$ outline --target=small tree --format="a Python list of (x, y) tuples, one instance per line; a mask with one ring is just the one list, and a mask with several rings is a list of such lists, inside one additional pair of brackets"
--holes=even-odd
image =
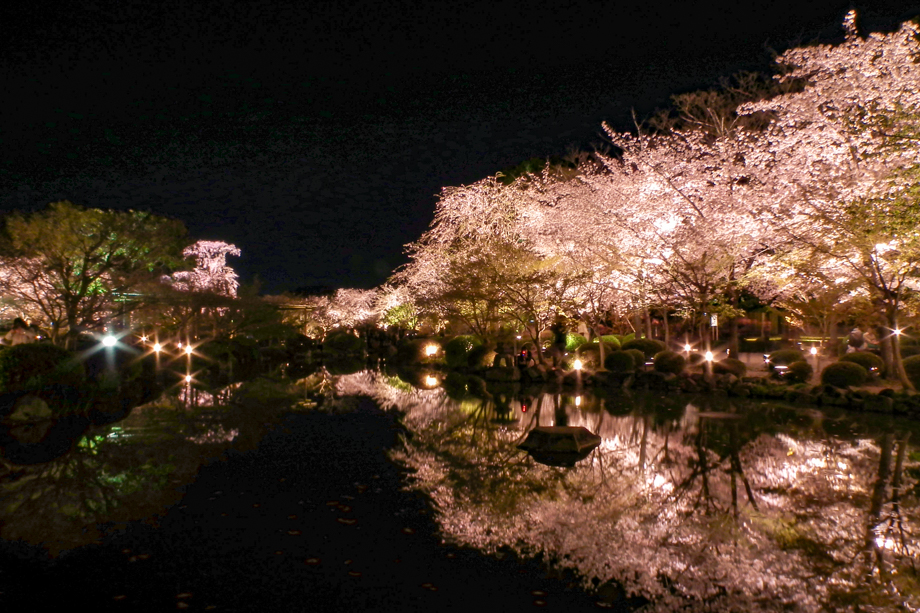
[(164, 270), (181, 264), (181, 250), (187, 231), (181, 222), (156, 216), (147, 212), (86, 209), (64, 201), (49, 204), (46, 209), (29, 215), (15, 213), (6, 219), (3, 237), (0, 288), (6, 294), (39, 310), (50, 326), (52, 338), (57, 342), (73, 343), (80, 329), (94, 329), (104, 324), (115, 310), (116, 300), (121, 299), (120, 308), (127, 309), (137, 305), (139, 301), (126, 301), (125, 296), (144, 283), (157, 278)]

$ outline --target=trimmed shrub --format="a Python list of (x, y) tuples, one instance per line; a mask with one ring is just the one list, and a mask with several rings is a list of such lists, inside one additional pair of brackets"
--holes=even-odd
[(686, 366), (686, 360), (683, 355), (672, 351), (662, 351), (655, 355), (653, 359), (655, 371), (665, 373), (680, 374)]
[(920, 354), (903, 359), (903, 365), (908, 378), (915, 388), (920, 389)]
[(624, 349), (623, 352), (628, 354), (632, 356), (635, 369), (643, 367), (648, 360), (645, 354), (641, 350), (637, 349)]
[[(619, 339), (616, 335), (604, 335), (600, 337), (600, 340), (612, 346), (616, 349), (621, 348), (621, 343)], [(597, 337), (592, 342), (597, 343), (598, 342)]]
[(810, 380), (814, 371), (812, 365), (805, 360), (791, 363), (785, 373), (784, 378), (791, 383), (804, 383)]
[(605, 361), (605, 368), (614, 373), (625, 373), (632, 372), (635, 368), (635, 364), (634, 357), (629, 353), (625, 351), (615, 351), (606, 356)]
[(470, 335), (462, 335), (453, 338), (445, 344), (443, 348), (447, 365), (451, 368), (456, 368), (468, 366), (468, 357), (473, 348), (482, 345), (482, 341), (478, 337)]
[(363, 353), (365, 349), (365, 340), (346, 330), (336, 330), (329, 333), (326, 337), (323, 343), (323, 353), (342, 354), (348, 354)]
[(885, 364), (882, 358), (872, 353), (866, 352), (855, 352), (846, 354), (838, 359), (842, 362), (850, 362), (858, 364), (864, 368), (871, 375), (885, 376)]
[(36, 391), (49, 386), (81, 386), (85, 380), (85, 373), (83, 365), (71, 352), (51, 344), (39, 343), (41, 344), (21, 344), (0, 350), (0, 392)]
[(868, 372), (861, 365), (851, 362), (842, 362), (838, 361), (827, 366), (821, 373), (821, 380), (822, 384), (834, 386), (840, 388), (862, 385), (868, 379)]
[(570, 353), (574, 352), (583, 345), (587, 344), (587, 339), (583, 336), (579, 334), (575, 333), (567, 333), (566, 338), (566, 346), (565, 350)]
[(623, 350), (635, 349), (643, 352), (646, 359), (649, 359), (658, 353), (667, 350), (667, 345), (663, 342), (658, 340), (646, 338), (631, 339), (621, 345)]
[(798, 349), (782, 349), (774, 352), (770, 354), (769, 359), (770, 364), (774, 366), (779, 365), (783, 365), (787, 366), (791, 363), (804, 360), (803, 354)]
[(746, 365), (742, 361), (732, 358), (725, 358), (721, 360), (713, 362), (712, 366), (713, 374), (731, 374), (739, 378), (744, 377), (747, 371)]
[(473, 347), (467, 355), (467, 366), (473, 369), (482, 369), (492, 367), (496, 352), (486, 345), (482, 344)]
[[(578, 358), (583, 361), (583, 365), (587, 368), (597, 368), (600, 364), (600, 343), (588, 343), (578, 348), (577, 353)], [(605, 358), (613, 352), (618, 350), (618, 346), (604, 342), (604, 352)]]
[(689, 365), (697, 365), (704, 361), (704, 355), (699, 353), (690, 353), (689, 358)]

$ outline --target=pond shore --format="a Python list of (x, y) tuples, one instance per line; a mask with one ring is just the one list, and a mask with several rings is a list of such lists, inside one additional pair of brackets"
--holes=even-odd
[(576, 578), (549, 571), (539, 561), (521, 560), (510, 554), (494, 556), (441, 543), (428, 500), (402, 489), (406, 475), (386, 457), (403, 433), (396, 414), (381, 411), (370, 400), (360, 399), (351, 413), (290, 414), (253, 452), (231, 452), (201, 468), (196, 481), (185, 488), (183, 499), (162, 515), (110, 528), (100, 543), (71, 550), (52, 561), (37, 547), (4, 541), (0, 547), (0, 603), (11, 610), (38, 610), (81, 603), (106, 611), (212, 610), (217, 611), (329, 611), (333, 610), (396, 611), (538, 607), (558, 611), (596, 610), (598, 606), (624, 608), (616, 593), (590, 595), (579, 589)]

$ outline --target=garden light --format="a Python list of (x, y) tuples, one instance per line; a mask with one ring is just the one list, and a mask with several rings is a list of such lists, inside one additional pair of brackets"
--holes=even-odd
[(684, 345), (684, 350), (689, 353), (691, 350), (691, 346), (689, 343)]
[(582, 361), (578, 359), (577, 358), (574, 362), (574, 368), (576, 371), (580, 371), (583, 367)]
[(190, 355), (193, 353), (193, 349), (191, 345), (186, 345), (184, 352), (188, 355)]
[(704, 357), (707, 362), (712, 362), (714, 357), (712, 352), (711, 351), (707, 351)]
[(426, 375), (425, 380), (426, 387), (427, 386), (432, 387), (436, 387), (439, 383), (438, 379), (435, 377), (430, 375)]
[(425, 346), (425, 352), (426, 356), (431, 356), (435, 355), (438, 351), (439, 347), (436, 345), (432, 344)]
[(812, 347), (810, 350), (810, 354), (813, 356), (816, 356), (818, 352), (817, 348), (816, 347)]
[(102, 343), (105, 347), (113, 347), (117, 344), (117, 340), (114, 336), (108, 335), (103, 338)]
[(577, 407), (581, 405), (582, 398), (580, 397), (582, 396), (576, 396), (575, 399), (575, 406)]
[(159, 352), (162, 350), (162, 345), (158, 342), (154, 344), (153, 349), (154, 351), (158, 353)]
[(192, 376), (190, 375), (186, 375), (185, 378), (185, 382), (187, 383), (191, 383), (192, 380)]

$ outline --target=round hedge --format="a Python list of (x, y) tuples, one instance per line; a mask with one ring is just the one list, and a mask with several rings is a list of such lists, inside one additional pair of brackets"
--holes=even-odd
[[(586, 368), (597, 368), (600, 364), (600, 343), (590, 343), (582, 346), (577, 350), (577, 356), (583, 363)], [(613, 352), (618, 350), (618, 347), (605, 342), (604, 345), (604, 354), (605, 358)]]
[[(617, 349), (621, 348), (621, 343), (619, 339), (616, 335), (601, 335), (600, 340), (608, 344), (613, 346)], [(592, 342), (597, 343), (598, 342), (596, 338)]]
[(482, 341), (478, 337), (471, 335), (460, 335), (447, 342), (444, 346), (445, 361), (450, 368), (466, 367), (468, 364), (468, 357), (473, 348), (482, 345)]
[(773, 352), (769, 356), (769, 362), (773, 365), (785, 365), (787, 366), (793, 362), (802, 361), (804, 358), (803, 354), (798, 349), (784, 349)]
[(683, 355), (672, 351), (663, 351), (656, 354), (653, 359), (655, 371), (665, 373), (680, 374), (686, 368), (686, 360)]
[(915, 388), (920, 389), (920, 355), (915, 355), (903, 359), (903, 365), (909, 380), (914, 386)]
[(51, 344), (41, 343), (31, 344), (16, 345), (0, 350), (0, 393), (39, 390), (51, 385), (79, 387), (85, 380), (85, 373), (83, 365), (71, 352)]
[(646, 355), (641, 351), (637, 349), (624, 349), (623, 352), (628, 354), (632, 356), (635, 369), (636, 368), (640, 368), (644, 366), (647, 361)]
[(467, 366), (475, 370), (490, 368), (493, 364), (496, 352), (487, 345), (482, 344), (474, 346), (467, 355)]
[(570, 353), (576, 351), (580, 347), (588, 343), (587, 339), (583, 336), (579, 334), (575, 333), (567, 333), (566, 338), (566, 344), (565, 351), (570, 352)]
[(851, 362), (842, 362), (838, 361), (825, 367), (821, 374), (821, 380), (822, 384), (843, 388), (861, 385), (868, 379), (868, 372), (861, 365)]
[(785, 374), (785, 379), (792, 383), (804, 383), (809, 381), (813, 374), (814, 370), (811, 364), (803, 360), (801, 361), (793, 362), (788, 367)]
[(740, 360), (732, 358), (725, 358), (721, 360), (713, 362), (712, 369), (714, 374), (731, 374), (739, 378), (745, 376), (747, 369), (746, 365)]
[(842, 362), (850, 362), (858, 364), (864, 368), (871, 375), (876, 374), (883, 377), (885, 373), (885, 364), (882, 358), (872, 353), (866, 352), (855, 352), (846, 354), (838, 359)]
[(658, 340), (646, 338), (635, 338), (622, 344), (622, 349), (624, 350), (635, 349), (643, 352), (646, 359), (649, 359), (658, 353), (666, 350), (668, 346), (663, 342)]
[(365, 349), (365, 343), (364, 339), (354, 335), (352, 332), (345, 330), (336, 330), (329, 333), (326, 337), (323, 343), (323, 349), (324, 353), (342, 354), (349, 354), (362, 353)]
[(615, 351), (606, 356), (605, 361), (605, 368), (610, 371), (616, 373), (625, 373), (632, 372), (635, 368), (635, 363), (633, 355), (625, 351)]

